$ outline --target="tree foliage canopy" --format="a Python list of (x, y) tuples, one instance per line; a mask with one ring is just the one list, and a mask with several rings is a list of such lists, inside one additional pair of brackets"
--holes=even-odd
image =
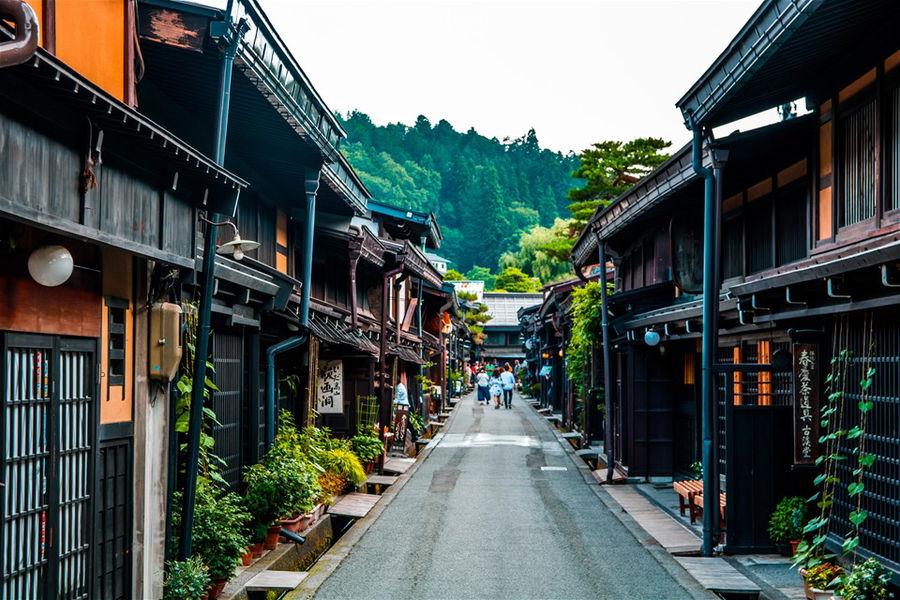
[(516, 267), (506, 267), (501, 274), (497, 276), (495, 285), (497, 291), (515, 292), (536, 292), (540, 290), (541, 285), (539, 280), (526, 274), (520, 269)]
[(340, 148), (377, 200), (416, 210), (435, 211), (444, 234), (443, 252), (463, 273), (478, 263), (494, 269), (503, 252), (515, 250), (520, 234), (536, 225), (550, 227), (556, 218), (565, 214), (571, 172), (578, 167), (578, 159), (572, 154), (567, 155), (541, 148), (533, 129), (520, 138), (500, 140), (483, 136), (473, 129), (464, 132), (456, 131), (445, 119), (434, 124), (421, 115), (412, 126), (396, 123), (378, 127), (364, 112), (353, 112), (341, 119), (349, 135)]
[(568, 231), (560, 234), (556, 239), (544, 245), (544, 250), (557, 260), (566, 261), (576, 238), (584, 228), (597, 208), (606, 206), (615, 198), (628, 190), (642, 177), (663, 163), (670, 156), (663, 152), (671, 143), (660, 138), (638, 138), (626, 142), (607, 140), (594, 144), (579, 155), (580, 165), (571, 175), (586, 182), (583, 187), (571, 189), (567, 195), (571, 202), (567, 207), (572, 216)]

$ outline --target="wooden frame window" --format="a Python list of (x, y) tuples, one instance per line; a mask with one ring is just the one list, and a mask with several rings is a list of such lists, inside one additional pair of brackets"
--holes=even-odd
[(896, 86), (888, 92), (889, 108), (889, 124), (887, 144), (888, 154), (888, 181), (887, 192), (885, 196), (885, 212), (893, 210), (900, 209), (900, 86)]
[(838, 168), (839, 182), (839, 227), (851, 226), (873, 218), (877, 215), (876, 196), (876, 150), (878, 133), (877, 126), (877, 101), (873, 97), (839, 119), (839, 139), (840, 159)]

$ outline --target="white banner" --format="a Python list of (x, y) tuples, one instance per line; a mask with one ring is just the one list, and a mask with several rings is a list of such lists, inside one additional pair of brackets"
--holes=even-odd
[(317, 377), (317, 396), (316, 411), (320, 414), (340, 414), (344, 413), (343, 400), (343, 364), (341, 360), (319, 361)]

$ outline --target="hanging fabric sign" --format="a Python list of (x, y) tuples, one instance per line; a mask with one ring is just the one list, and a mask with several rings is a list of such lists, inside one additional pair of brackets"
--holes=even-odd
[(803, 343), (795, 343), (793, 349), (794, 443), (794, 464), (813, 464), (819, 452), (819, 422), (820, 418), (819, 393), (819, 350), (817, 344)]
[(316, 411), (320, 414), (343, 414), (343, 364), (341, 360), (324, 360), (319, 362), (317, 378), (317, 396)]

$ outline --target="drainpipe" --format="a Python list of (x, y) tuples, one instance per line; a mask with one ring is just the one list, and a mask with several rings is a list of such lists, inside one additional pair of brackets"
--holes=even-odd
[(694, 172), (704, 178), (704, 239), (702, 327), (702, 450), (704, 506), (703, 511), (703, 538), (701, 552), (704, 557), (712, 556), (717, 539), (714, 535), (719, 512), (719, 489), (716, 446), (715, 440), (716, 428), (715, 414), (716, 409), (714, 364), (716, 355), (718, 326), (718, 307), (719, 293), (716, 250), (718, 238), (715, 195), (715, 175), (713, 170), (702, 165), (702, 128), (690, 118), (689, 125), (692, 130), (692, 165)]
[(29, 5), (20, 0), (0, 0), (0, 20), (12, 21), (15, 27), (15, 35), (11, 41), (0, 42), (0, 68), (18, 65), (28, 61), (37, 51), (39, 26), (35, 12)]
[[(216, 249), (216, 226), (212, 224), (224, 221), (220, 213), (212, 212), (204, 236), (203, 270), (198, 311), (198, 326), (194, 362), (194, 372), (187, 447), (186, 479), (183, 497), (179, 555), (181, 561), (190, 558), (192, 551), (192, 536), (199, 458), (199, 451), (205, 393), (205, 386), (209, 345), (212, 297), (213, 293)], [(214, 161), (221, 166), (224, 162), (228, 124), (233, 63), (239, 42), (245, 30), (243, 21), (235, 27), (232, 17), (233, 0), (230, 0), (222, 28), (223, 38), (226, 42), (220, 73), (214, 149)]]
[(603, 373), (605, 404), (605, 420), (604, 449), (607, 460), (607, 467), (606, 482), (611, 484), (613, 480), (615, 460), (612, 421), (612, 412), (613, 408), (612, 397), (611, 354), (609, 340), (608, 307), (608, 296), (606, 274), (606, 242), (599, 239), (599, 260), (601, 273), (600, 278), (601, 312), (601, 326), (603, 353)]
[(391, 284), (391, 279), (403, 271), (401, 254), (401, 265), (385, 273), (383, 277), (381, 314), (380, 335), (379, 364), (379, 422), (380, 433), (384, 441), (384, 430), (390, 419), (390, 398), (386, 392), (387, 348), (387, 328), (389, 296), (388, 291)]
[[(423, 297), (423, 285), (424, 281), (420, 276), (419, 280), (417, 306), (418, 336), (422, 342), (420, 348), (420, 359), (424, 361), (424, 350), (423, 327), (422, 319), (423, 317), (422, 305)], [(423, 423), (429, 422), (429, 413), (425, 401), (422, 384), (420, 380), (419, 387), (419, 394), (421, 401), (420, 409)], [(420, 247), (424, 255), (426, 248), (426, 236), (420, 236)], [(418, 368), (420, 377), (424, 376), (424, 369), (421, 363)]]
[[(308, 331), (312, 265), (315, 225), (315, 218), (316, 196), (319, 184), (320, 171), (316, 170), (311, 178), (307, 178), (305, 182), (306, 205), (303, 266), (301, 294), (301, 301), (300, 326), (304, 331)], [(276, 413), (276, 401), (275, 360), (277, 355), (300, 346), (308, 340), (308, 333), (286, 339), (268, 348), (266, 352), (266, 377), (265, 420), (266, 450), (270, 449), (274, 442)]]

